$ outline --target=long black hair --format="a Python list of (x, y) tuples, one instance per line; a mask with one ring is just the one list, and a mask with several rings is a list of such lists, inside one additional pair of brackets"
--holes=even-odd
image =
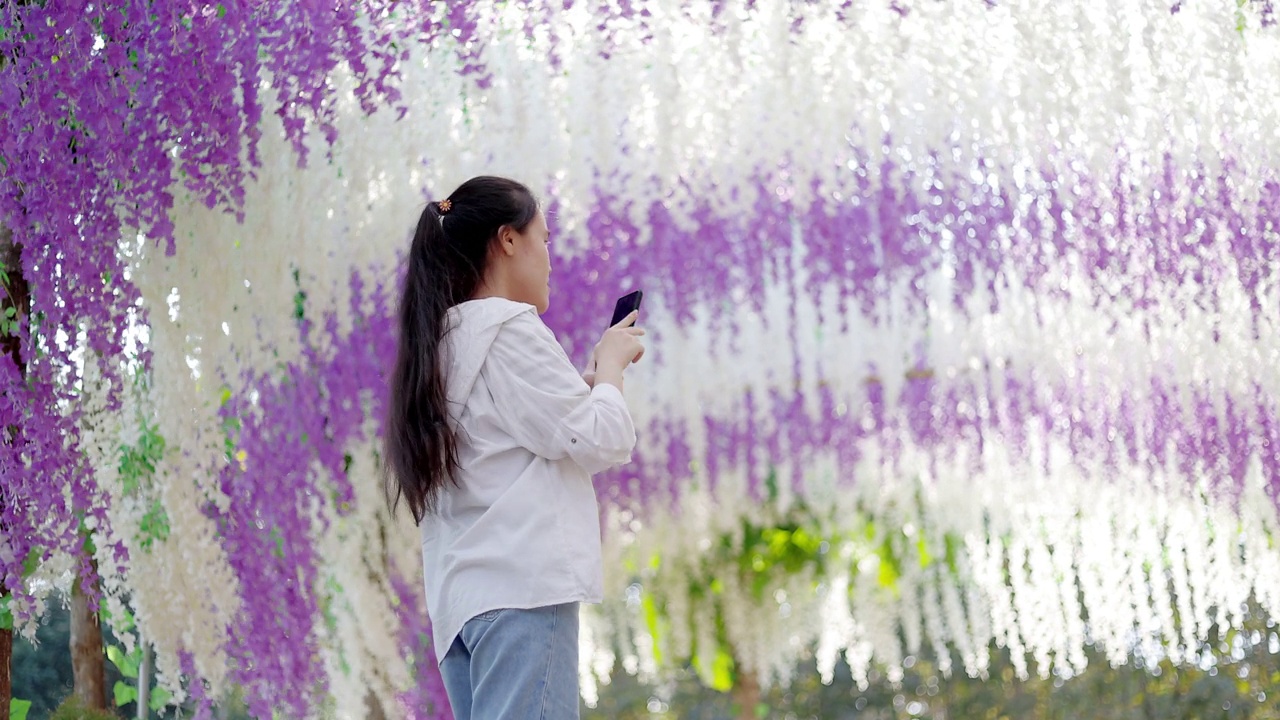
[(391, 382), (384, 438), (384, 490), (393, 513), (403, 497), (417, 523), (436, 509), (440, 492), (447, 482), (455, 482), (458, 465), (456, 438), (450, 427), (444, 367), (440, 353), (449, 308), (472, 298), (485, 275), (491, 245), (504, 225), (522, 233), (538, 212), (537, 200), (526, 186), (503, 177), (479, 176), (465, 182), (444, 200), (429, 203), (420, 216), (409, 253), (403, 293), (399, 308), (399, 344)]

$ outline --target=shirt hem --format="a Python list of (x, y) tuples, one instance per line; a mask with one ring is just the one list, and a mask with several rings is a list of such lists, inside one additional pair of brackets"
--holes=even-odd
[(435, 634), (435, 624), (432, 625), (433, 643), (436, 653), (437, 665), (442, 663), (455, 638), (459, 635), (465, 623), (486, 612), (506, 609), (523, 610), (547, 607), (567, 603), (576, 602), (588, 604), (599, 604), (604, 600), (601, 596), (585, 593), (576, 593), (561, 597), (554, 597), (521, 603), (492, 603), (479, 606), (477, 610), (468, 610), (469, 615), (459, 623), (449, 634), (442, 649), (439, 636)]

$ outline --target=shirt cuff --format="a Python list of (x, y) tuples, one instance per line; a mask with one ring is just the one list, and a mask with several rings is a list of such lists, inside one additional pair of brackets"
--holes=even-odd
[(592, 395), (611, 395), (615, 401), (622, 403), (625, 408), (626, 404), (625, 399), (621, 391), (615, 386), (609, 383), (599, 383), (594, 385), (591, 391)]

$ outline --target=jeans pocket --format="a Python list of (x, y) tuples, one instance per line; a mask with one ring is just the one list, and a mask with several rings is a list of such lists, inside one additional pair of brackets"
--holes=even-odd
[(488, 611), (476, 616), (474, 619), (481, 620), (487, 622), (492, 622), (498, 618), (504, 611), (504, 609), (497, 609)]

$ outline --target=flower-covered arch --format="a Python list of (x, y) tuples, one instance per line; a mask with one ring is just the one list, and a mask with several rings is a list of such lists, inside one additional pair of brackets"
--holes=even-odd
[(648, 675), (690, 659), (714, 687), (746, 677), (781, 681), (810, 650), (825, 675), (842, 654), (858, 676), (925, 647), (964, 672), (981, 673), (991, 641), (1010, 648), (1021, 671), (1080, 670), (1087, 642), (1111, 656), (1191, 656), (1211, 623), (1231, 623), (1248, 597), (1275, 615), (1280, 598), (1276, 503), (1280, 466), (1277, 388), (1280, 185), (1276, 161), (1280, 46), (1270, 3), (1079, 2), (1048, 5), (966, 2), (654, 2), (367, 4), (262, 3), (6, 6), (4, 180), (0, 211), (22, 247), (35, 327), (22, 323), (30, 381), (0, 359), (1, 426), (21, 427), (4, 458), (4, 574), (19, 619), (39, 614), (41, 578), (59, 580), (91, 532), (107, 607), (131, 611), (169, 686), (216, 697), (234, 683), (257, 713), (358, 715), (370, 690), (387, 706), (424, 714), (441, 697), (424, 647), (414, 531), (381, 505), (376, 453), (400, 253), (420, 207), (471, 174), (494, 171), (523, 179), (543, 197), (554, 235), (555, 293), (546, 320), (581, 360), (616, 294), (643, 286), (651, 352), (627, 388), (643, 439), (634, 464), (600, 479), (611, 600), (587, 620), (586, 689), (614, 663)]

